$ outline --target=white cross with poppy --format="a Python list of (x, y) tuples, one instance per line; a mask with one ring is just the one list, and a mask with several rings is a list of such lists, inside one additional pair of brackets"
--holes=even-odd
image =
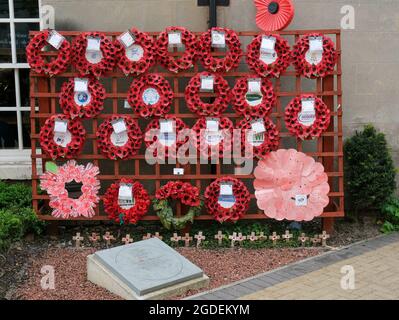
[(203, 239), (204, 241), (206, 238), (207, 237), (203, 236), (203, 232), (202, 231), (198, 231), (200, 232), (193, 237), (196, 239), (197, 239), (197, 245), (196, 243), (197, 248), (199, 247)]
[(275, 245), (276, 245), (278, 239), (279, 241), (280, 237), (279, 234), (278, 236), (276, 232), (273, 232), (272, 235), (269, 236), (269, 240), (272, 240), (274, 246)]
[(126, 236), (122, 238), (122, 242), (126, 245), (127, 245), (133, 242), (134, 241), (133, 238), (131, 238), (130, 234), (126, 234)]
[(84, 236), (83, 238), (79, 232), (74, 236), (73, 237), (72, 239), (76, 242), (75, 243), (76, 248), (79, 248), (81, 243), (82, 240), (83, 242), (84, 238)]
[(194, 240), (192, 239), (194, 238), (190, 236), (189, 233), (185, 233), (185, 236), (180, 239), (183, 240), (185, 243), (185, 247), (189, 247), (190, 245), (190, 241)]
[(293, 235), (294, 234), (290, 234), (288, 229), (287, 231), (286, 229), (285, 234), (282, 235), (282, 238), (286, 240), (286, 242), (289, 242), (290, 240), (291, 237), (292, 239)]
[(219, 246), (222, 245), (222, 242), (225, 237), (225, 235), (221, 232), (223, 231), (218, 231), (218, 233), (213, 237), (218, 240), (218, 244)]
[(258, 236), (256, 236), (255, 232), (251, 232), (251, 234), (247, 236), (247, 239), (251, 241), (252, 242), (256, 241), (258, 240)]
[(103, 234), (103, 240), (107, 241), (106, 242), (107, 247), (108, 246), (110, 245), (112, 240), (115, 240), (114, 236), (109, 232), (106, 232), (104, 236)]

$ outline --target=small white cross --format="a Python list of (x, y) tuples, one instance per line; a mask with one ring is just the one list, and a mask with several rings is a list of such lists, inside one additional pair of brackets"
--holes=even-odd
[(256, 241), (258, 240), (258, 236), (255, 235), (255, 232), (251, 232), (251, 234), (247, 236), (247, 239), (251, 241), (252, 242)]
[(107, 241), (106, 242), (107, 247), (108, 246), (110, 245), (112, 240), (115, 240), (114, 236), (111, 234), (109, 233), (111, 232), (106, 232), (104, 236), (103, 234), (103, 240)]
[(199, 231), (199, 233), (193, 237), (196, 239), (197, 239), (197, 245), (196, 243), (197, 248), (199, 247), (203, 239), (204, 240), (206, 239), (205, 235), (204, 237), (202, 231)]
[(280, 237), (280, 236), (275, 233), (277, 232), (273, 232), (271, 236), (269, 236), (269, 240), (272, 240), (273, 241), (273, 245), (276, 245), (278, 239), (279, 241)]
[(221, 232), (223, 231), (218, 231), (218, 233), (213, 237), (218, 240), (218, 244), (219, 246), (222, 245), (222, 242), (225, 237), (225, 235)]
[(193, 237), (191, 237), (190, 238), (189, 233), (185, 233), (185, 236), (180, 239), (183, 240), (185, 243), (185, 247), (189, 247), (190, 245), (190, 241), (194, 240), (193, 239)]
[(312, 245), (316, 245), (321, 242), (321, 239), (318, 238), (318, 236), (315, 237), (310, 239), (310, 241), (314, 244)]
[(286, 229), (285, 234), (282, 235), (282, 238), (286, 240), (286, 242), (289, 242), (290, 240), (291, 237), (292, 239), (293, 235), (294, 234), (290, 234), (288, 229), (287, 231)]
[(260, 232), (259, 236), (258, 237), (259, 240), (267, 240), (267, 236), (264, 235), (264, 232)]
[(322, 246), (326, 246), (327, 244), (326, 245), (326, 240), (330, 238), (330, 235), (326, 233), (328, 232), (324, 231), (323, 231), (321, 235), (319, 235), (319, 237), (322, 241)]
[(77, 248), (79, 248), (81, 243), (81, 241), (85, 240), (83, 239), (85, 238), (81, 236), (80, 233), (76, 233), (76, 235), (72, 238), (75, 242), (76, 249)]
[(152, 237), (151, 233), (148, 233), (141, 238), (144, 240), (146, 240), (151, 238)]
[(170, 238), (171, 242), (174, 242), (177, 246), (179, 242), (180, 241), (182, 240), (182, 238), (180, 235), (179, 237), (177, 233), (175, 233), (174, 232), (173, 237)]
[(91, 235), (90, 237), (89, 235), (89, 240), (94, 243), (96, 243), (99, 239), (100, 241), (100, 236), (93, 232)]
[(233, 234), (229, 236), (229, 238), (231, 241), (231, 248), (234, 248), (235, 242), (237, 239), (237, 233), (235, 232), (233, 232)]
[(134, 241), (133, 238), (130, 237), (130, 234), (126, 234), (126, 236), (122, 238), (122, 242), (126, 245), (127, 245), (133, 242)]
[(302, 233), (301, 236), (298, 237), (298, 240), (301, 241), (302, 246), (305, 246), (306, 241), (310, 240), (309, 239), (309, 237), (306, 237), (305, 233)]
[(162, 238), (164, 237), (160, 236), (159, 232), (156, 232), (155, 235), (152, 236), (152, 238), (158, 238), (160, 240), (164, 239)]

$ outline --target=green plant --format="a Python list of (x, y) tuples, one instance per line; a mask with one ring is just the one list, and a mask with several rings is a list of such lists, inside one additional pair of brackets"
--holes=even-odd
[(344, 145), (344, 160), (346, 203), (347, 210), (358, 215), (360, 210), (380, 210), (385, 202), (393, 193), (395, 189), (395, 175), (396, 173), (391, 155), (384, 134), (378, 131), (371, 125), (366, 125), (363, 131), (357, 132), (351, 138), (347, 139)]
[(383, 217), (385, 221), (382, 227), (381, 231), (385, 233), (394, 231), (399, 230), (399, 198), (395, 196), (391, 196), (385, 203), (382, 207), (382, 211)]
[(0, 210), (0, 251), (6, 250), (12, 242), (20, 239), (23, 235), (23, 224), (21, 219), (10, 211), (5, 209), (6, 210)]
[(31, 187), (25, 184), (21, 183), (15, 183), (11, 184), (0, 181), (0, 209), (7, 208), (16, 207), (20, 208), (25, 207), (31, 207), (32, 199), (32, 192)]

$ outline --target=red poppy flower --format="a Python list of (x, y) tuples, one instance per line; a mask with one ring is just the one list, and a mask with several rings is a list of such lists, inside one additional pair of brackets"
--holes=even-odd
[(291, 22), (294, 16), (295, 11), (294, 6), (291, 0), (254, 0), (257, 9), (256, 20), (257, 26), (261, 29), (265, 31), (275, 31), (285, 29)]

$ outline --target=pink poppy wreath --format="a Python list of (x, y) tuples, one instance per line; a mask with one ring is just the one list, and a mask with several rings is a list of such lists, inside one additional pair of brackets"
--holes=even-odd
[(323, 213), (324, 208), (328, 205), (329, 201), (328, 195), (330, 188), (328, 182), (328, 177), (324, 170), (323, 165), (305, 154), (292, 149), (287, 150), (282, 149), (271, 153), (263, 160), (259, 161), (257, 166), (254, 171), (255, 178), (254, 182), (255, 194), (258, 207), (263, 210), (268, 217), (280, 220), (309, 221)]
[[(41, 175), (40, 187), (48, 193), (50, 198), (49, 206), (53, 209), (52, 215), (57, 218), (61, 218), (65, 219), (72, 218), (76, 218), (82, 216), (89, 218), (93, 217), (95, 213), (94, 209), (99, 201), (98, 192), (100, 188), (100, 183), (97, 177), (99, 173), (99, 168), (90, 163), (85, 166), (83, 165), (77, 165), (76, 161), (71, 160), (62, 166), (58, 167), (56, 171), (47, 171)], [(69, 197), (65, 184), (74, 181), (82, 184), (81, 189), (81, 195), (79, 198), (75, 199)]]

